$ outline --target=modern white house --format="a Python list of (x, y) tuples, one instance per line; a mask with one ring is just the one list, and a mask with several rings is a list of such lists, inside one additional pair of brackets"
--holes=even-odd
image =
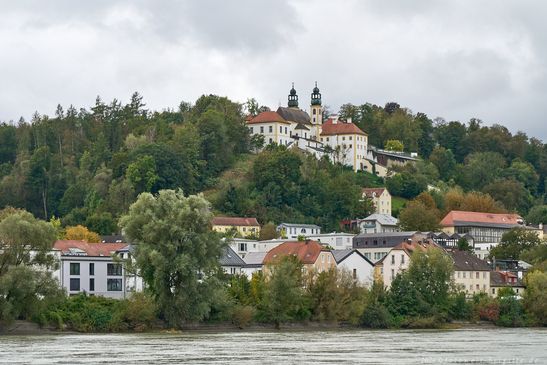
[(399, 223), (398, 219), (388, 214), (383, 214), (375, 213), (359, 221), (359, 229), (361, 233), (377, 233), (392, 232), (396, 232), (400, 231), (398, 224)]
[(310, 239), (318, 242), (325, 246), (329, 246), (333, 248), (338, 250), (343, 249), (351, 249), (353, 244), (353, 240), (354, 234), (342, 232), (333, 232), (329, 233), (318, 234), (310, 235), (305, 236)]
[(248, 254), (252, 252), (267, 252), (273, 248), (287, 241), (287, 239), (283, 239), (261, 240), (262, 241), (246, 239), (238, 238), (231, 238), (228, 244), (242, 259)]
[(67, 240), (59, 240), (54, 243), (53, 252), (59, 261), (59, 269), (52, 274), (59, 280), (60, 285), (65, 289), (69, 295), (73, 295), (84, 292), (90, 295), (96, 295), (119, 299), (125, 298), (130, 292), (142, 290), (142, 278), (132, 273), (127, 273), (121, 257), (130, 258), (130, 252), (127, 243), (88, 243), (83, 241)]
[(357, 250), (353, 249), (345, 249), (343, 250), (333, 250), (331, 251), (335, 259), (338, 269), (347, 271), (351, 274), (353, 279), (357, 281), (360, 285), (369, 287), (372, 286), (374, 278), (374, 264), (361, 253)]
[(316, 235), (321, 233), (321, 227), (317, 225), (311, 224), (305, 224), (285, 223), (281, 223), (277, 228), (277, 230), (281, 235), (284, 238), (291, 240), (296, 240), (299, 236), (303, 236), (307, 237), (311, 235)]

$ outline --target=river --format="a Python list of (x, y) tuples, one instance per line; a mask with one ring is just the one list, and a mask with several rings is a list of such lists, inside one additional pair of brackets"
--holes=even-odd
[(197, 364), (349, 364), (367, 363), (372, 364), (547, 364), (547, 329), (521, 329), (471, 328), (455, 330), (429, 330), (381, 331), (363, 330), (238, 332), (210, 333), (189, 332), (182, 334), (155, 333), (145, 334), (65, 334), (30, 336), (0, 336), (0, 362), (12, 364), (142, 364), (184, 363)]

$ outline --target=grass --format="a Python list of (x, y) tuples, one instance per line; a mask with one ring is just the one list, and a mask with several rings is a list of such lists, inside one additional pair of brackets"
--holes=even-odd
[(408, 200), (404, 198), (395, 196), (392, 196), (392, 215), (397, 218), (401, 210), (406, 204)]

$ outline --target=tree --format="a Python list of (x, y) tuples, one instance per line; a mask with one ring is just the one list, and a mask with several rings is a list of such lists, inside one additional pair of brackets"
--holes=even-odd
[(269, 222), (267, 223), (261, 227), (259, 239), (262, 240), (267, 240), (274, 239), (279, 237), (279, 233), (277, 230), (277, 228), (273, 222)]
[(85, 241), (91, 243), (99, 243), (101, 240), (100, 236), (96, 233), (91, 231), (86, 227), (81, 225), (74, 226), (70, 226), (66, 227), (65, 232), (65, 239), (70, 240), (78, 240)]
[(22, 265), (43, 265), (47, 267), (52, 267), (54, 262), (53, 257), (50, 253), (56, 238), (56, 230), (50, 223), (36, 219), (31, 213), (20, 210), (8, 209), (0, 212), (0, 276), (4, 275), (10, 267), (16, 267)]
[(427, 208), (421, 201), (410, 201), (407, 205), (401, 212), (399, 218), (401, 229), (408, 231), (420, 231), (424, 232), (429, 231), (436, 231), (439, 226), (438, 210)]
[(469, 190), (474, 189), (480, 190), (485, 186), (495, 181), (500, 175), (505, 165), (505, 160), (502, 155), (496, 152), (476, 152), (466, 157), (461, 176), (458, 181), (460, 185)]
[(399, 140), (388, 140), (387, 142), (386, 140), (385, 146), (384, 148), (389, 151), (393, 151), (402, 152), (404, 149), (404, 144)]
[(490, 257), (494, 257), (498, 259), (519, 259), (521, 253), (537, 246), (541, 244), (542, 242), (535, 231), (533, 231), (518, 227), (519, 228), (514, 228), (503, 234), (500, 244), (490, 250)]
[(185, 197), (182, 191), (162, 190), (157, 196), (147, 193), (141, 194), (135, 203), (130, 206), (129, 213), (121, 218), (120, 225), (129, 239), (138, 244), (135, 254), (136, 264), (147, 286), (154, 297), (163, 318), (172, 326), (180, 326), (186, 322), (202, 320), (209, 314), (220, 284), (214, 274), (219, 268), (218, 260), (223, 246), (219, 236), (211, 230), (212, 215), (209, 203), (200, 195), (192, 195)]
[(436, 146), (429, 157), (429, 161), (434, 164), (437, 168), (441, 179), (445, 181), (449, 181), (455, 174), (456, 162), (454, 155), (451, 150), (445, 148), (440, 146)]
[(526, 286), (526, 290), (524, 294), (523, 303), (526, 312), (532, 316), (536, 324), (545, 326), (547, 323), (547, 273), (539, 271), (528, 272), (525, 278)]
[(510, 180), (499, 180), (487, 185), (483, 189), (483, 191), (491, 196), (496, 200), (501, 202), (504, 206), (506, 208), (513, 211), (517, 211), (522, 214), (526, 213), (532, 204), (532, 197), (529, 191), (524, 186), (522, 183), (512, 179)]
[(531, 208), (526, 217), (526, 221), (527, 223), (536, 224), (547, 224), (547, 205), (536, 205)]
[(473, 248), (465, 237), (461, 237), (457, 242), (457, 246), (458, 250), (463, 251), (473, 252)]
[(404, 171), (404, 172), (396, 174), (386, 180), (386, 184), (389, 191), (394, 195), (403, 197), (408, 199), (412, 199), (418, 195), (427, 188), (427, 180), (423, 176)]
[(126, 171), (126, 175), (128, 179), (132, 183), (134, 188), (137, 193), (145, 192), (149, 192), (159, 179), (158, 175), (156, 173), (156, 166), (154, 158), (151, 156), (145, 155), (147, 156), (141, 156), (134, 162), (129, 165)]
[(269, 276), (266, 281), (266, 287), (263, 300), (263, 306), (267, 319), (273, 322), (278, 329), (281, 323), (291, 320), (306, 319), (310, 314), (305, 304), (304, 295), (302, 271), (302, 264), (295, 256), (285, 256), (269, 267)]

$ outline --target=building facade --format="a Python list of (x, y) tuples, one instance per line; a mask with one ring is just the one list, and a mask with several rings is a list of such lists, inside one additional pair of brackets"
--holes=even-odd
[(296, 256), (303, 265), (304, 271), (312, 271), (323, 272), (336, 267), (336, 262), (331, 251), (326, 248), (316, 241), (307, 240), (305, 241), (290, 241), (282, 244), (269, 251), (266, 255), (263, 262), (265, 266), (264, 271), (267, 276), (269, 273), (269, 265), (275, 264), (284, 257), (289, 256)]
[(370, 234), (382, 233), (399, 232), (400, 230), (398, 224), (399, 223), (398, 219), (391, 216), (392, 215), (375, 213), (363, 219), (358, 221), (358, 225), (360, 233), (372, 233)]
[(392, 212), (391, 201), (391, 195), (386, 188), (364, 188), (362, 191), (362, 197), (371, 199), (375, 207), (375, 213), (379, 214), (383, 214), (391, 216)]
[(234, 231), (242, 237), (254, 236), (258, 237), (260, 233), (260, 226), (256, 218), (230, 217), (214, 217), (212, 220), (212, 230), (217, 232), (224, 233), (228, 233)]
[(374, 279), (374, 264), (357, 250), (351, 249), (346, 249), (342, 250), (331, 250), (336, 262), (338, 270), (343, 270), (349, 273), (356, 282), (363, 286), (371, 287)]
[(353, 240), (354, 234), (341, 232), (330, 232), (332, 233), (316, 234), (308, 235), (307, 238), (314, 240), (320, 243), (325, 246), (329, 246), (334, 249), (340, 250), (341, 249), (351, 249), (353, 246)]
[(466, 251), (452, 250), (448, 252), (454, 263), (454, 269), (453, 278), (456, 285), (469, 296), (480, 293), (490, 293), (490, 280), (491, 269), (487, 262), (480, 259), (472, 253)]
[(299, 235), (300, 236), (308, 237), (310, 235), (317, 235), (321, 233), (321, 227), (317, 225), (311, 224), (284, 223), (281, 223), (277, 228), (277, 230), (283, 238), (291, 240), (298, 239)]

